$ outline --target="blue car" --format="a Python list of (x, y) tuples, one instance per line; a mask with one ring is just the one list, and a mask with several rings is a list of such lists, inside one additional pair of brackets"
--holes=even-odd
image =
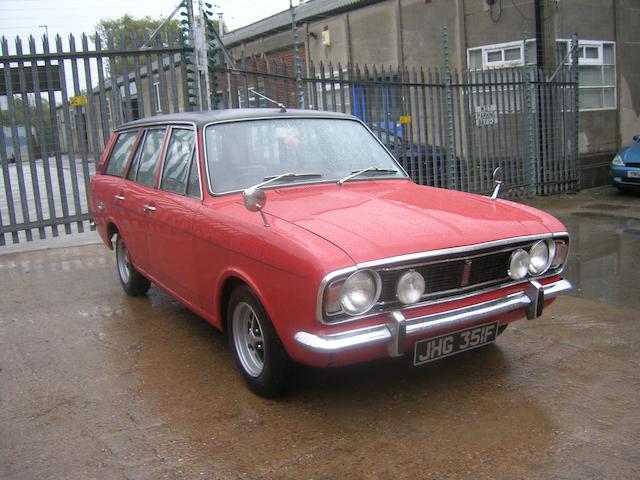
[(613, 185), (622, 191), (627, 191), (633, 189), (640, 189), (640, 134), (633, 137), (634, 143), (624, 148), (613, 158), (610, 169), (610, 177)]

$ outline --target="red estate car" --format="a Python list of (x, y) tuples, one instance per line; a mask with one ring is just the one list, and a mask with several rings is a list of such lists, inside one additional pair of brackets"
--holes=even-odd
[(98, 231), (107, 246), (116, 250), (117, 270), (124, 290), (130, 295), (144, 295), (152, 282), (228, 334), (230, 347), (243, 377), (253, 391), (263, 396), (275, 395), (285, 384), (290, 361), (325, 367), (410, 355), (415, 366), (493, 342), (512, 320), (538, 317), (555, 296), (572, 288), (561, 276), (570, 240), (565, 228), (556, 218), (532, 208), (496, 198), (416, 185), (380, 141), (357, 118), (342, 114), (281, 108), (216, 111), (158, 116), (125, 124), (113, 134), (91, 183), (91, 205)]

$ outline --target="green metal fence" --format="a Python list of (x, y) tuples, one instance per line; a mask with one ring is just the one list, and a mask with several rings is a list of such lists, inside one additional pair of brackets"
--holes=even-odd
[(88, 185), (100, 155), (113, 129), (124, 122), (151, 115), (189, 110), (199, 107), (192, 63), (193, 49), (184, 39), (160, 35), (151, 42), (146, 38), (83, 37), (77, 39), (73, 37), (35, 40), (32, 36), (24, 43), (19, 37), (11, 43), (3, 36), (0, 47), (0, 109), (3, 127), (0, 131), (0, 245), (35, 239), (63, 233), (82, 232), (89, 227)]

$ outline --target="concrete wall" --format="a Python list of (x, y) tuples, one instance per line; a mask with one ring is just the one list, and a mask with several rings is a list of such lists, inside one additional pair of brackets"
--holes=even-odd
[(622, 145), (626, 145), (632, 142), (633, 135), (640, 133), (640, 4), (639, 0), (615, 0), (617, 21), (616, 38), (618, 66), (617, 70), (619, 117), (619, 140)]

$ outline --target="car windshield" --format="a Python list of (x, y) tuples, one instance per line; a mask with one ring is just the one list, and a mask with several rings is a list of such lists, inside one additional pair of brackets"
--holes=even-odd
[[(406, 178), (406, 174), (384, 148), (378, 143), (373, 135), (357, 121), (345, 119), (309, 118), (283, 118), (279, 119), (250, 120), (209, 125), (205, 131), (206, 156), (211, 190), (217, 194), (241, 190), (284, 173), (314, 173), (314, 175), (291, 176), (275, 181), (272, 185), (288, 185), (301, 183), (337, 181), (357, 171), (370, 168), (371, 172), (360, 175), (357, 179)], [(383, 173), (372, 169), (388, 169)]]

